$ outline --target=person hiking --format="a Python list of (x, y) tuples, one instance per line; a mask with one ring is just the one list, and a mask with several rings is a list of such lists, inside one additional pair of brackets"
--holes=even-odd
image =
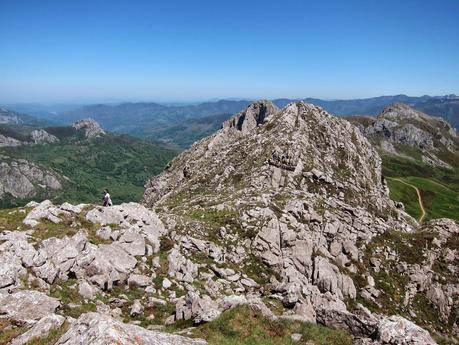
[(112, 201), (110, 197), (110, 195), (108, 189), (104, 189), (103, 204), (103, 206), (112, 206)]

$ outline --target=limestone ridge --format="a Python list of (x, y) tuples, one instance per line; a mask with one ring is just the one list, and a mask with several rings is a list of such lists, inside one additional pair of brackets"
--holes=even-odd
[(392, 207), (391, 202), (387, 196), (381, 175), (381, 161), (379, 156), (366, 139), (357, 129), (346, 121), (331, 116), (320, 108), (303, 102), (291, 103), (280, 111), (269, 101), (259, 101), (251, 105), (245, 110), (223, 124), (223, 129), (212, 136), (197, 143), (174, 160), (163, 174), (150, 180), (146, 185), (145, 202), (151, 206), (172, 190), (177, 194), (180, 190), (193, 189), (198, 184), (211, 190), (234, 189), (234, 180), (238, 179), (248, 189), (269, 189), (274, 191), (286, 188), (303, 192), (320, 190), (325, 195), (333, 195), (346, 202), (381, 210)]
[(348, 118), (352, 123), (359, 127), (363, 134), (369, 138), (375, 146), (387, 153), (394, 154), (411, 158), (404, 148), (408, 147), (417, 150), (421, 153), (423, 162), (433, 166), (437, 166), (451, 169), (451, 153), (457, 157), (459, 150), (459, 137), (455, 129), (447, 122), (441, 118), (437, 117), (433, 117), (416, 110), (405, 104), (396, 103), (388, 106), (376, 117), (363, 117), (357, 116)]

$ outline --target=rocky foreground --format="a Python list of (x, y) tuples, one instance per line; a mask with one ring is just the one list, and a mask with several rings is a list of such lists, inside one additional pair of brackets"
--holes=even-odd
[[(340, 330), (332, 344), (347, 344), (349, 338), (356, 344), (429, 344), (457, 342), (457, 325), (459, 284), (457, 276), (459, 226), (453, 221), (444, 218), (420, 225), (390, 200), (381, 172), (379, 156), (358, 129), (345, 120), (332, 117), (319, 108), (303, 103), (292, 103), (281, 111), (267, 101), (255, 103), (226, 123), (218, 133), (197, 143), (174, 160), (165, 172), (148, 182), (143, 205), (131, 203), (105, 208), (89, 205), (54, 205), (48, 201), (0, 213), (0, 313), (1, 343), (24, 344), (40, 336), (44, 343), (65, 344), (204, 344), (200, 330), (234, 310), (249, 310), (281, 328), (293, 324), (317, 324)], [(285, 333), (289, 343), (305, 343), (308, 333)], [(331, 345), (331, 339), (319, 343)], [(219, 343), (209, 336), (209, 343)]]

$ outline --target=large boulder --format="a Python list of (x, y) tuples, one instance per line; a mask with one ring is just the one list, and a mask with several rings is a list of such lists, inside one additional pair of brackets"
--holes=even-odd
[(377, 333), (377, 337), (383, 344), (398, 345), (436, 345), (436, 343), (427, 331), (421, 328), (410, 321), (400, 316), (390, 316), (381, 320), (378, 326)]
[(0, 317), (7, 318), (18, 324), (33, 324), (42, 318), (51, 314), (60, 306), (60, 302), (56, 298), (50, 297), (41, 292), (30, 290), (24, 290), (9, 294), (0, 294)]
[(132, 345), (144, 344), (145, 345), (203, 345), (207, 343), (203, 340), (193, 339), (171, 334), (147, 330), (141, 327), (129, 324), (126, 324), (114, 319), (108, 315), (91, 312), (91, 313), (82, 314), (71, 326), (69, 330), (57, 341), (56, 345), (111, 345), (115, 344)]

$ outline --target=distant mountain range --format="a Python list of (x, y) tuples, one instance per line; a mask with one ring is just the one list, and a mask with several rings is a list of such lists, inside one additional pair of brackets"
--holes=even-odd
[[(233, 114), (242, 110), (250, 104), (251, 100), (220, 100), (220, 101), (189, 105), (164, 105), (156, 103), (145, 103), (99, 104), (83, 106), (70, 110), (60, 107), (61, 111), (45, 113), (41, 110), (34, 113), (32, 105), (28, 108), (28, 112), (48, 122), (59, 124), (69, 124), (80, 119), (91, 117), (100, 123), (102, 127), (110, 131), (128, 134), (148, 139), (153, 139), (175, 144), (182, 148), (186, 148), (194, 141), (200, 139), (217, 130), (223, 121), (229, 118)], [(447, 120), (454, 127), (459, 127), (459, 97), (454, 95), (412, 97), (404, 95), (397, 95), (349, 100), (324, 100), (313, 98), (306, 98), (302, 101), (320, 106), (330, 113), (340, 116), (359, 115), (377, 115), (388, 105), (394, 103), (404, 103), (430, 115), (440, 116)], [(272, 102), (279, 107), (283, 107), (295, 99), (277, 99)], [(11, 109), (24, 110), (24, 107), (15, 106)]]

